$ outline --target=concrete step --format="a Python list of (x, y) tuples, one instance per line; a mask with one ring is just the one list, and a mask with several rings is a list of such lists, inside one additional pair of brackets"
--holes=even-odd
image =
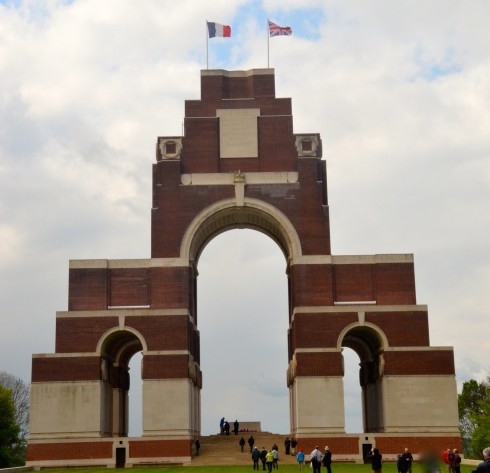
[[(193, 456), (192, 463), (193, 466), (206, 465), (251, 465), (252, 463), (250, 448), (247, 441), (252, 434), (255, 441), (255, 446), (261, 450), (263, 446), (268, 451), (275, 443), (278, 447), (279, 457), (279, 465), (284, 464), (296, 464), (295, 456), (285, 454), (284, 442), (286, 435), (275, 434), (266, 432), (244, 432), (237, 435), (232, 434), (228, 436), (224, 435), (218, 435), (204, 436), (200, 438), (201, 449), (198, 456)], [(242, 435), (246, 442), (243, 453), (242, 453), (239, 441)]]

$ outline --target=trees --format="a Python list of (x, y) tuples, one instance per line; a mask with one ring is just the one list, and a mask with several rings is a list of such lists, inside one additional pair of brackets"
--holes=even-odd
[(26, 440), (29, 432), (29, 385), (25, 383), (22, 379), (16, 377), (4, 371), (0, 371), (0, 385), (12, 392), (13, 400), (15, 407), (15, 420), (20, 429), (20, 437)]
[[(0, 393), (1, 397), (0, 416), (0, 466), (14, 466), (23, 465), (25, 461), (25, 449), (29, 430), (29, 387), (24, 381), (9, 374), (4, 371), (0, 371)], [(3, 464), (4, 460), (10, 463), (7, 465)]]
[(15, 420), (15, 407), (13, 399), (12, 392), (4, 387), (0, 386), (0, 468), (15, 466), (19, 450), (21, 444), (21, 440), (19, 436), (20, 429)]
[(465, 448), (469, 457), (481, 458), (482, 449), (488, 447), (490, 436), (490, 376), (486, 380), (480, 383), (473, 379), (463, 383), (463, 388), (461, 393), (458, 397), (458, 406), (460, 421), (460, 428)]

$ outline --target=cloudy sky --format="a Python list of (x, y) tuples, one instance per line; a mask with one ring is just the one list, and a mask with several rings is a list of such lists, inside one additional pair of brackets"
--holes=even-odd
[[(490, 3), (486, 0), (399, 0), (264, 0), (260, 1), (130, 0), (0, 0), (0, 369), (29, 381), (32, 354), (54, 352), (55, 311), (67, 309), (68, 260), (77, 259), (150, 257), (151, 168), (157, 136), (181, 135), (185, 99), (200, 99), (200, 70), (206, 68), (205, 19), (232, 26), (232, 38), (209, 40), (209, 69), (239, 70), (267, 67), (266, 18), (293, 29), (292, 37), (271, 38), (269, 62), (276, 72), (276, 96), (293, 98), (294, 132), (321, 132), (327, 165), (333, 254), (414, 253), (418, 304), (428, 304), (431, 346), (454, 346), (458, 386), (470, 378), (482, 379), (490, 373), (490, 111)], [(288, 433), (288, 396), (285, 383), (287, 315), (285, 261), (277, 246), (265, 236), (249, 230), (238, 230), (221, 235), (207, 246), (199, 264), (199, 307), (204, 385), (202, 395), (203, 433), (215, 432), (218, 419), (260, 420), (265, 430)], [(356, 356), (347, 352), (346, 402), (348, 431), (360, 429), (360, 399), (355, 380)], [(138, 433), (140, 385), (132, 383), (132, 433)], [(132, 365), (133, 380), (138, 377), (139, 360), (135, 355)]]

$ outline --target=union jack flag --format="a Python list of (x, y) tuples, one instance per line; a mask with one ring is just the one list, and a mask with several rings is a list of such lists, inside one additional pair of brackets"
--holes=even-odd
[(276, 24), (270, 21), (268, 21), (269, 27), (269, 35), (270, 37), (279, 36), (283, 35), (288, 36), (292, 34), (292, 30), (289, 26), (283, 27), (279, 26)]

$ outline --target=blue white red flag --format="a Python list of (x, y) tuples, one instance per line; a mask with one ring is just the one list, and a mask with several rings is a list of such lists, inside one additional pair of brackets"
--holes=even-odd
[(285, 35), (283, 36), (288, 36), (292, 34), (292, 30), (289, 26), (283, 27), (279, 26), (276, 24), (270, 21), (268, 21), (269, 27), (269, 36), (272, 37)]
[(223, 25), (218, 23), (212, 22), (207, 22), (208, 32), (209, 38), (220, 37), (230, 37), (231, 35), (231, 27), (227, 25)]

